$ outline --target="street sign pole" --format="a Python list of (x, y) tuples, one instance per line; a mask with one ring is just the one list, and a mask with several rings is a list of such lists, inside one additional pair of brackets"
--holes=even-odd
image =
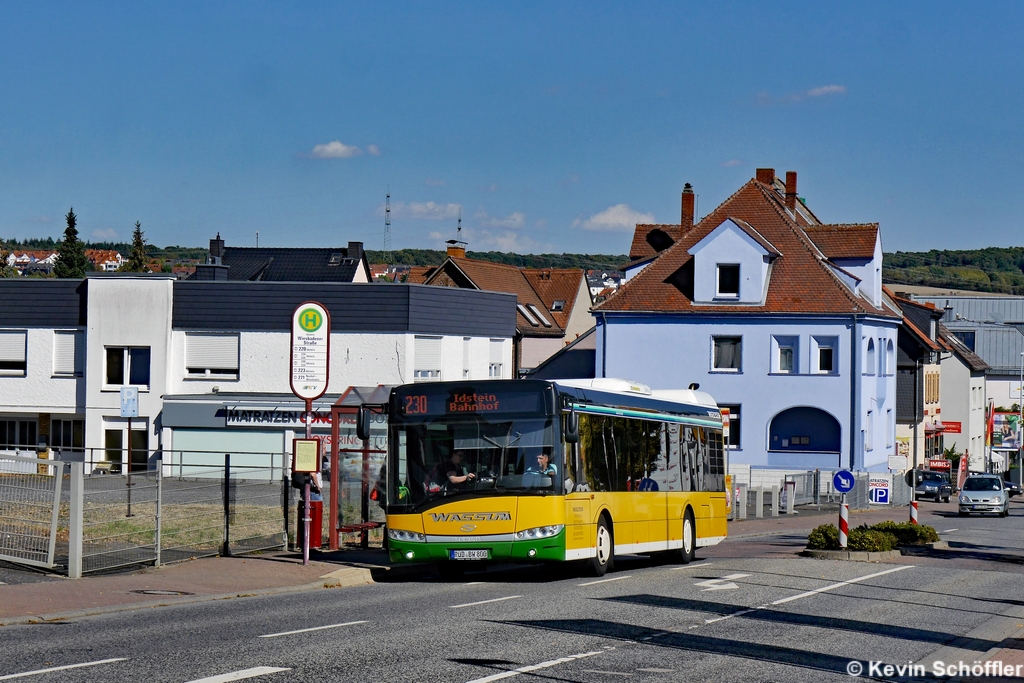
[[(329, 313), (323, 305), (311, 301), (300, 304), (293, 312), (291, 331), (290, 383), (294, 394), (305, 401), (305, 436), (308, 441), (312, 436), (313, 401), (326, 394), (329, 381), (331, 320)], [(304, 485), (303, 509), (303, 564), (308, 566), (311, 528), (311, 472)], [(331, 490), (331, 496), (337, 496), (340, 492)], [(317, 456), (317, 468), (319, 468), (319, 450)], [(293, 477), (295, 471), (293, 462)]]
[(835, 473), (833, 477), (833, 485), (835, 489), (841, 493), (839, 525), (839, 544), (841, 549), (847, 549), (848, 533), (848, 518), (849, 512), (848, 505), (846, 501), (846, 494), (854, 488), (855, 482), (854, 476), (851, 472), (844, 470), (840, 470)]

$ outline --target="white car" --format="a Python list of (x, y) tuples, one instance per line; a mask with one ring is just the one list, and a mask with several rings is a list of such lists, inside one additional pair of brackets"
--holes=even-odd
[(1005, 490), (1001, 478), (994, 475), (970, 475), (965, 481), (959, 497), (959, 516), (966, 516), (972, 513), (995, 513), (1002, 517), (1008, 517), (1009, 495)]

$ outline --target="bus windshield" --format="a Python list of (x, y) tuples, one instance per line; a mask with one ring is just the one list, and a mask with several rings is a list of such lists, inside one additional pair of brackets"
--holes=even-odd
[(392, 425), (388, 499), (391, 506), (410, 506), (416, 508), (456, 496), (537, 493), (560, 493), (564, 486), (563, 458), (555, 456), (562, 451), (557, 448), (552, 417), (504, 418), (500, 415), (468, 415), (459, 417), (443, 416), (418, 422), (403, 422)]

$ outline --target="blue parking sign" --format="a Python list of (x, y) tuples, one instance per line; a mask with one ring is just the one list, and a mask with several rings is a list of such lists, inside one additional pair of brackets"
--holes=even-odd
[(870, 490), (871, 503), (878, 504), (889, 504), (889, 488), (874, 488)]

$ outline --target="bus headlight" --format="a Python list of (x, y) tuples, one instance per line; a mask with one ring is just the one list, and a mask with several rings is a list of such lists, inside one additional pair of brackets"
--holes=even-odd
[(554, 525), (538, 527), (515, 532), (515, 537), (517, 540), (532, 539), (540, 539), (552, 537), (560, 533), (565, 526), (560, 524)]
[(388, 528), (388, 537), (393, 540), (404, 541), (414, 541), (425, 542), (425, 535), (421, 533), (409, 531), (392, 529)]

